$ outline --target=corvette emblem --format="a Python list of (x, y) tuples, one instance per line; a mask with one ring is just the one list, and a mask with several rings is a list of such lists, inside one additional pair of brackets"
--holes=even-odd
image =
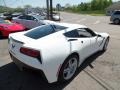
[(12, 46), (13, 50), (15, 47), (15, 45), (13, 43)]

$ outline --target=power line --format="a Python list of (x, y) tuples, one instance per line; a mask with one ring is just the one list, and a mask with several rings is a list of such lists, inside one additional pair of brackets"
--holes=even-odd
[[(20, 2), (20, 0), (11, 0), (11, 2), (7, 5), (6, 1), (4, 0), (2, 0), (2, 2), (6, 8), (8, 5), (11, 6), (17, 3), (18, 2)], [(23, 4), (23, 0), (22, 0), (22, 4)]]
[(4, 6), (7, 7), (5, 0), (3, 0)]
[(13, 1), (13, 2), (9, 4), (11, 6), (15, 4), (17, 4), (15, 3), (19, 1), (20, 0), (17, 0)]
[(23, 0), (21, 0), (21, 4), (23, 5), (20, 5), (24, 7), (24, 3)]

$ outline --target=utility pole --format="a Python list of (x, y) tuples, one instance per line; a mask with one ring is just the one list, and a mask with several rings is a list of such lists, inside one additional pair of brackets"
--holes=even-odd
[[(5, 0), (3, 0), (4, 6), (7, 7)], [(5, 11), (6, 12), (8, 12), (7, 8)]]
[(47, 18), (49, 21), (49, 15), (50, 17), (49, 12), (49, 0), (46, 0), (47, 10)]
[(50, 15), (51, 21), (53, 18), (53, 7), (52, 0), (50, 0)]
[(4, 6), (7, 7), (5, 0), (3, 0)]

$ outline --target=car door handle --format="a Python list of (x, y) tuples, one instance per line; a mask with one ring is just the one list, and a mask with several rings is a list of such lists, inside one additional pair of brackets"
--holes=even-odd
[(79, 39), (77, 39), (68, 39), (68, 41), (75, 41)]
[(80, 42), (83, 43), (83, 41)]

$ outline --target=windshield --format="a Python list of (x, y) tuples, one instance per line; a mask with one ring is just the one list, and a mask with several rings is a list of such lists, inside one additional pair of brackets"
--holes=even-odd
[(44, 20), (45, 16), (35, 15), (34, 17), (38, 19), (39, 20)]
[(0, 24), (13, 24), (8, 20), (0, 20)]

